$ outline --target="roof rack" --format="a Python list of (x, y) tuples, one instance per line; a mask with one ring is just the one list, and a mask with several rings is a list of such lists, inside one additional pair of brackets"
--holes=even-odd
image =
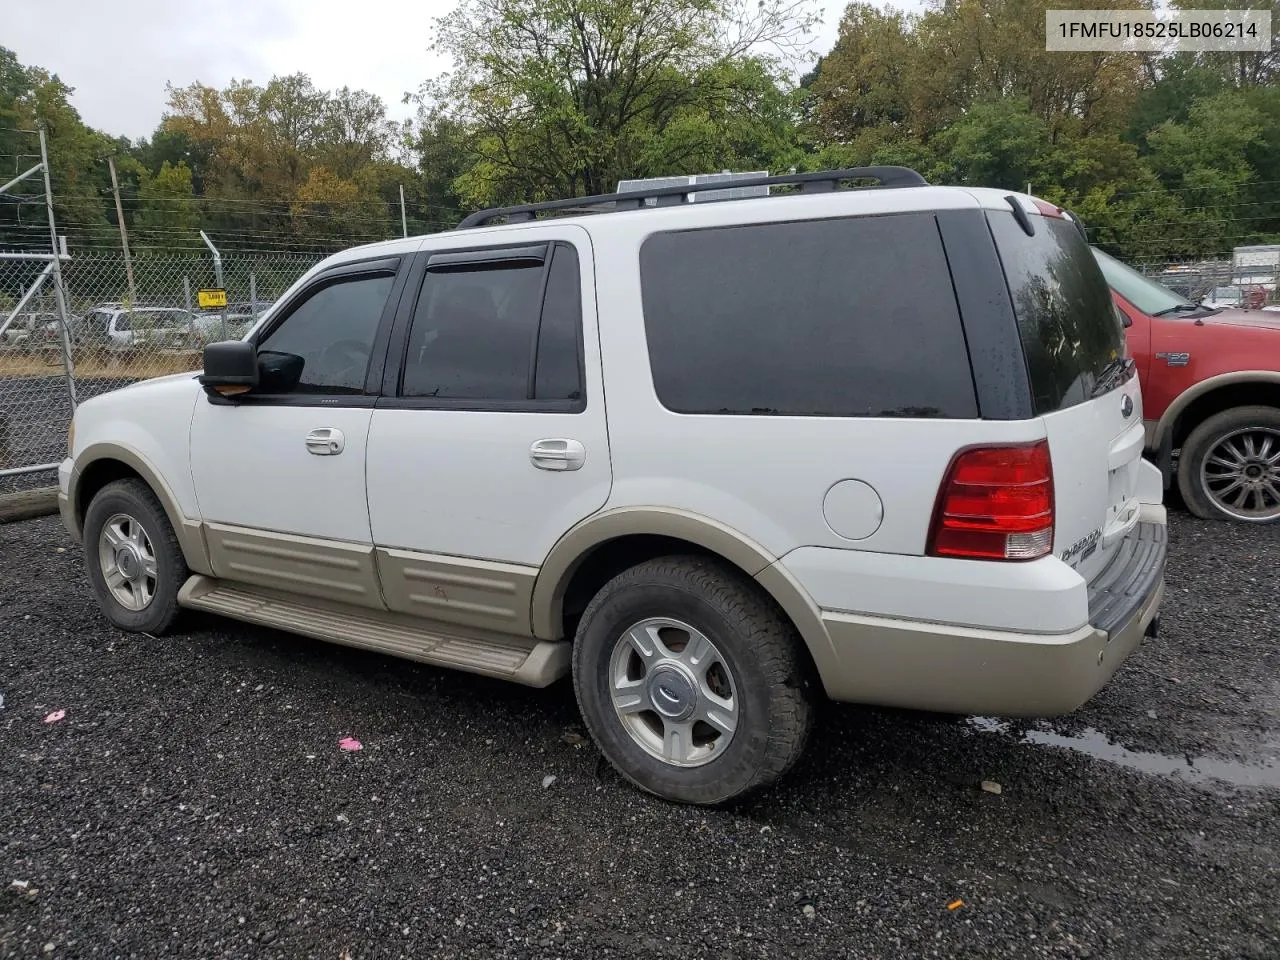
[[(916, 187), (929, 185), (918, 172), (902, 166), (872, 166), (754, 178), (727, 182), (723, 185), (703, 183), (657, 187), (633, 191), (488, 209), (472, 213), (460, 222), (456, 229), (465, 229), (489, 224), (504, 217), (508, 223), (534, 221), (540, 213), (557, 211), (592, 212), (589, 208), (612, 205), (613, 211), (642, 209), (651, 198), (660, 207), (687, 203), (689, 194), (734, 188), (781, 185), (798, 185), (802, 193), (830, 192), (842, 189), (842, 181), (857, 179), (877, 180), (880, 188)], [(725, 202), (733, 198), (727, 197), (704, 202)]]

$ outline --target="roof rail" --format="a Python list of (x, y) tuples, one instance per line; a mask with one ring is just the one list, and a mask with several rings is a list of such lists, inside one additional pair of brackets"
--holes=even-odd
[[(687, 203), (689, 194), (750, 187), (781, 185), (798, 185), (803, 193), (829, 192), (842, 189), (840, 182), (853, 179), (878, 180), (880, 188), (893, 188), (927, 186), (927, 181), (914, 170), (899, 166), (872, 166), (754, 178), (718, 183), (702, 183), (657, 187), (633, 191), (488, 209), (472, 213), (460, 222), (456, 229), (465, 229), (485, 225), (503, 217), (510, 223), (536, 220), (539, 213), (571, 210), (585, 214), (591, 207), (613, 204), (613, 211), (641, 209), (646, 206), (645, 200), (654, 199), (659, 207)], [(725, 202), (732, 198), (724, 198), (705, 202)]]

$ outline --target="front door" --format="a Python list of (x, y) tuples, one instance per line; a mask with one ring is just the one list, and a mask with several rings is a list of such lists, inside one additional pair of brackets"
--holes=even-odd
[(538, 567), (564, 532), (606, 503), (612, 479), (598, 349), (591, 245), (580, 226), (547, 226), (521, 231), (520, 243), (468, 248), (464, 237), (426, 244), (408, 281), (393, 334), (383, 391), (373, 415), (368, 454), (368, 487), (371, 525), (387, 606), (399, 612), (510, 633), (528, 633), (530, 596)]
[(345, 265), (317, 276), (288, 301), (256, 339), (264, 379), (259, 387), (245, 397), (197, 403), (191, 438), (193, 480), (215, 574), (224, 579), (372, 607), (382, 607), (374, 569), (365, 480), (365, 454), (376, 393), (366, 382), (381, 375), (381, 364), (373, 362), (390, 329), (400, 258)]

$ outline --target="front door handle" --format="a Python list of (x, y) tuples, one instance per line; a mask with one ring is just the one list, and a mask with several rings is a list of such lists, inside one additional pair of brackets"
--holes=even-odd
[(546, 470), (557, 471), (578, 470), (584, 465), (586, 453), (585, 448), (581, 442), (570, 439), (542, 439), (534, 442), (530, 448), (530, 458), (535, 467)]
[(327, 427), (314, 429), (306, 436), (305, 444), (309, 453), (319, 456), (328, 456), (341, 454), (345, 447), (345, 438), (341, 430)]

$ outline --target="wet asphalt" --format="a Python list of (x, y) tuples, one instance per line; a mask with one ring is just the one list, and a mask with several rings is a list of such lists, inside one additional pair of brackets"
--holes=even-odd
[[(123, 635), (97, 615), (78, 552), (53, 517), (0, 529), (0, 957), (202, 958), (549, 957), (597, 958), (916, 957), (1280, 958), (1280, 531), (1208, 523), (1174, 512), (1163, 635), (1139, 649), (1107, 688), (1075, 714), (1049, 723), (1023, 724), (832, 706), (800, 767), (771, 791), (730, 810), (684, 809), (635, 792), (606, 766), (583, 733), (568, 683), (534, 691), (206, 617), (189, 616), (177, 637)], [(339, 750), (343, 737), (357, 738), (363, 750)]]

